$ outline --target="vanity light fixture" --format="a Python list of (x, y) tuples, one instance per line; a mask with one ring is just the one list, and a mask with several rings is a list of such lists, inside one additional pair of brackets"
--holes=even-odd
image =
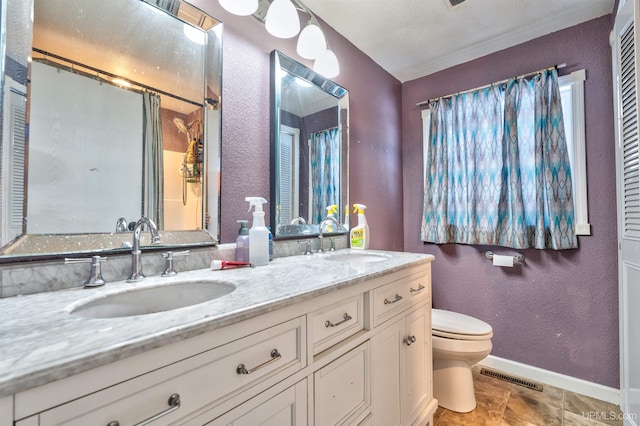
[(130, 88), (132, 87), (131, 83), (128, 81), (121, 78), (113, 78), (111, 81), (112, 83), (121, 87)]
[[(292, 38), (299, 34), (296, 51), (302, 58), (314, 60), (313, 70), (327, 78), (332, 78), (338, 75), (340, 70), (337, 57), (330, 47), (316, 17), (306, 5), (300, 0), (257, 0), (257, 7), (254, 11), (253, 16), (264, 23), (268, 32), (277, 38)], [(227, 7), (228, 3), (235, 4), (235, 2), (246, 3), (248, 0), (219, 0), (220, 4), (229, 12), (234, 13), (231, 7)], [(300, 23), (299, 11), (305, 13), (310, 17), (304, 29), (300, 33)]]
[(242, 16), (246, 16), (251, 15), (257, 11), (259, 3), (258, 0), (219, 0), (220, 5), (226, 10), (231, 13), (237, 15)]
[(276, 37), (285, 39), (294, 37), (300, 32), (300, 23), (298, 13), (293, 3), (289, 0), (274, 0), (269, 7), (265, 20), (265, 27), (270, 34)]
[(183, 32), (186, 37), (190, 40), (198, 45), (204, 46), (206, 42), (205, 37), (206, 39), (205, 33), (198, 28), (184, 22), (183, 27)]
[(320, 57), (315, 60), (314, 64), (313, 69), (320, 74), (328, 78), (333, 78), (339, 74), (339, 63), (337, 58), (334, 52), (330, 49), (326, 49), (324, 53)]
[(312, 17), (299, 35), (296, 49), (298, 54), (305, 59), (318, 59), (327, 49), (327, 44), (326, 39), (314, 16)]

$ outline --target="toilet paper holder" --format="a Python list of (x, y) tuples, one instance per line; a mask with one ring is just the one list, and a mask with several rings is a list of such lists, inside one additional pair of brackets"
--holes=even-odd
[[(524, 254), (520, 253), (517, 253), (513, 255), (513, 259), (514, 263), (517, 262), (524, 262), (525, 258)], [(493, 260), (494, 254), (494, 252), (490, 251), (485, 252), (485, 257), (489, 260)]]

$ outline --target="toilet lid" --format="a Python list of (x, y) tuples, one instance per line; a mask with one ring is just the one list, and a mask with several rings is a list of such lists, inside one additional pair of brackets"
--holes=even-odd
[(432, 330), (434, 335), (438, 334), (449, 337), (453, 335), (466, 336), (479, 336), (492, 335), (492, 328), (488, 323), (473, 317), (459, 313), (437, 309), (432, 309)]

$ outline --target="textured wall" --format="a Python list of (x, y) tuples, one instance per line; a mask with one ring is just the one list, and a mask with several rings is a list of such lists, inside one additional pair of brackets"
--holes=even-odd
[[(250, 218), (244, 196), (261, 196), (269, 200), (269, 53), (275, 49), (310, 67), (312, 63), (299, 57), (295, 51), (296, 39), (280, 40), (269, 35), (262, 24), (253, 18), (233, 16), (222, 9), (216, 1), (194, 0), (194, 4), (224, 22), (223, 48), (222, 173), (221, 192), (222, 242), (235, 241), (238, 227), (235, 220)], [(339, 59), (342, 73), (333, 80), (349, 90), (350, 104), (350, 201), (368, 205), (367, 215), (372, 233), (371, 248), (402, 250), (402, 171), (401, 148), (401, 84), (345, 39), (322, 22), (331, 47)], [(357, 217), (351, 214), (352, 224)]]
[[(402, 90), (404, 209), (404, 250), (435, 254), (433, 277), (434, 306), (470, 314), (489, 322), (494, 328), (494, 355), (617, 388), (619, 384), (616, 221), (615, 170), (611, 58), (608, 36), (612, 27), (611, 16), (606, 16), (529, 42), (404, 84)], [(593, 236), (579, 237), (580, 249), (556, 252), (525, 249), (526, 262), (523, 266), (510, 269), (493, 267), (483, 254), (489, 248), (499, 253), (514, 253), (510, 249), (476, 246), (423, 244), (420, 240), (422, 193), (422, 175), (421, 116), (416, 103), (429, 98), (472, 88), (560, 63), (567, 63), (561, 74), (584, 68), (587, 74), (585, 88), (589, 215)]]

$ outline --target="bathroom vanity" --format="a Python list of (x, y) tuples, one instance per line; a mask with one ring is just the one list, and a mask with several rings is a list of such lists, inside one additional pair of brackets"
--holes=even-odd
[[(218, 271), (202, 270), (184, 272), (173, 278), (151, 277), (140, 283), (110, 283), (100, 289), (77, 289), (0, 299), (0, 426), (90, 425), (123, 426), (143, 424), (218, 425), (429, 425), (437, 406), (432, 394), (430, 255), (390, 252), (341, 250), (330, 254), (278, 258), (265, 267)], [(109, 308), (92, 311), (84, 309), (92, 303), (101, 304), (113, 294), (150, 287), (186, 284), (207, 286), (209, 282), (233, 288), (231, 292), (203, 303), (150, 314), (126, 316)]]

